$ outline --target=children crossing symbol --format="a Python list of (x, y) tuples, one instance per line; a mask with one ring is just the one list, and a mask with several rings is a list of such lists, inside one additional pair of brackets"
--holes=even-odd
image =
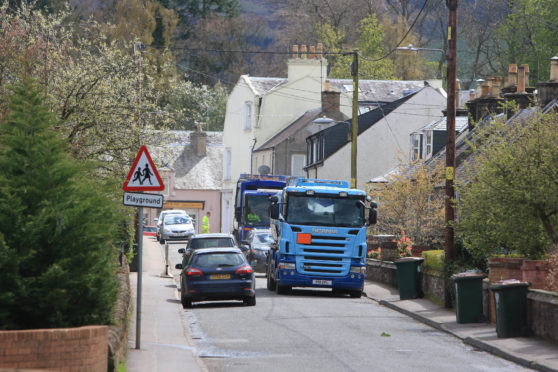
[(164, 189), (164, 185), (145, 146), (142, 146), (139, 151), (123, 186), (123, 191), (158, 191)]

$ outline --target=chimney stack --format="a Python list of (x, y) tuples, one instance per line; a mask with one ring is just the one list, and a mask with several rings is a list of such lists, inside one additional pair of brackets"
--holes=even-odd
[(537, 101), (541, 107), (544, 107), (553, 100), (558, 98), (558, 55), (550, 59), (550, 80), (546, 82), (537, 83), (536, 87), (538, 92)]
[(198, 129), (198, 130), (194, 131), (190, 133), (190, 140), (193, 151), (196, 156), (202, 157), (207, 155), (207, 133), (202, 131)]

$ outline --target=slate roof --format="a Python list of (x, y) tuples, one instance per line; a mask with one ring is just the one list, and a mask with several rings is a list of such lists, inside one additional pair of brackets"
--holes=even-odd
[[(447, 116), (440, 119), (430, 123), (424, 127), (418, 130), (418, 132), (426, 130), (442, 131), (446, 131), (447, 125)], [(467, 129), (468, 125), (468, 116), (456, 116), (455, 125), (455, 130), (460, 133)]]
[[(326, 159), (337, 151), (347, 143), (349, 142), (348, 137), (352, 125), (351, 118), (341, 123), (336, 124), (321, 131), (313, 135), (312, 137), (323, 136), (325, 140), (324, 143), (324, 150), (323, 159)], [(358, 116), (358, 127), (357, 136), (362, 133), (396, 109), (417, 93), (415, 92), (393, 102), (388, 103), (378, 108)]]
[[(363, 80), (359, 79), (359, 102), (380, 102), (382, 103), (395, 101), (406, 95), (413, 93), (427, 85), (425, 81), (421, 80), (413, 81), (387, 80)], [(263, 95), (287, 83), (288, 78), (278, 78), (256, 77), (244, 75), (259, 96)], [(352, 87), (352, 79), (329, 79), (331, 90), (336, 92), (351, 93)]]
[(156, 141), (159, 145), (148, 145), (149, 151), (159, 171), (164, 170), (170, 170), (175, 172), (174, 184), (175, 189), (192, 190), (220, 190), (222, 187), (222, 180), (223, 136), (223, 132), (207, 132), (207, 156), (197, 156), (194, 151), (191, 145), (190, 138), (191, 131), (169, 131), (165, 133), (160, 132), (155, 135)]

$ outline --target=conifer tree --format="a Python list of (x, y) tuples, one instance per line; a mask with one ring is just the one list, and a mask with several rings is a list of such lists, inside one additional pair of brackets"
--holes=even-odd
[(116, 263), (116, 251), (111, 242), (117, 224), (118, 214), (110, 190), (95, 177), (91, 167), (77, 162), (71, 157), (66, 143), (53, 128), (59, 124), (49, 112), (34, 82), (23, 78), (23, 82), (13, 87), (8, 112), (0, 124), (0, 228), (0, 329), (15, 329), (78, 326), (89, 324), (108, 324), (116, 295), (116, 279), (113, 273)]

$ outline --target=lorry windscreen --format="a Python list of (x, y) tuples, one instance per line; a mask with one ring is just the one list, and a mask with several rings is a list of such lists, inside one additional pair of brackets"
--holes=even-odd
[(355, 227), (362, 227), (365, 223), (365, 218), (364, 207), (359, 198), (326, 196), (289, 194), (287, 201), (287, 212), (285, 218), (288, 223), (293, 224), (320, 226)]
[(269, 215), (269, 209), (270, 203), (268, 194), (246, 194), (245, 197), (245, 209), (243, 219), (243, 223), (253, 225), (264, 225), (269, 226), (270, 222)]

